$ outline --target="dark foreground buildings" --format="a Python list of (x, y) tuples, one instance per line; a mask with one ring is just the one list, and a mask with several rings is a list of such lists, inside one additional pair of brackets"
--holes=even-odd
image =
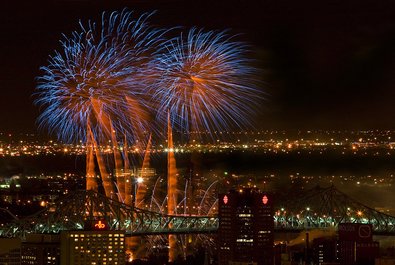
[(274, 224), (272, 202), (273, 204), (271, 195), (252, 188), (247, 188), (237, 191), (231, 191), (225, 194), (219, 194), (219, 219), (218, 242), (218, 251), (219, 265), (240, 265), (244, 264), (265, 265), (269, 265), (273, 264), (273, 256), (274, 252), (273, 243), (273, 234)]
[(379, 257), (379, 243), (374, 241), (372, 236), (373, 228), (371, 224), (349, 223), (342, 223), (338, 225), (339, 239), (340, 265), (375, 265), (375, 259)]

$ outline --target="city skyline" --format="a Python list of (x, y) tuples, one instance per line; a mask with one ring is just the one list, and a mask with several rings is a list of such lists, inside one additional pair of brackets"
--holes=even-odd
[(174, 0), (157, 3), (138, 1), (116, 1), (111, 3), (84, 1), (44, 1), (32, 4), (27, 3), (7, 4), (1, 17), (1, 27), (3, 34), (1, 45), (3, 61), (0, 71), (0, 86), (4, 91), (0, 104), (0, 122), (3, 132), (36, 132), (36, 119), (40, 111), (37, 107), (33, 106), (33, 94), (36, 83), (35, 78), (40, 74), (39, 67), (47, 64), (48, 56), (60, 47), (59, 40), (63, 34), (68, 35), (77, 28), (79, 19), (86, 21), (100, 17), (102, 11), (120, 10), (126, 7), (139, 13), (156, 10), (153, 21), (157, 26), (183, 26), (187, 28), (194, 26), (219, 30), (228, 29), (252, 45), (255, 59), (259, 59), (259, 65), (263, 70), (262, 76), (266, 98), (262, 102), (255, 118), (257, 128), (351, 128), (355, 129), (374, 128), (393, 128), (392, 121), (395, 116), (391, 106), (395, 98), (392, 89), (393, 81), (391, 75), (395, 69), (394, 58), (392, 50), (392, 39), (395, 34), (395, 19), (391, 18), (391, 9), (388, 2), (384, 2), (379, 5), (373, 2), (362, 5), (355, 1), (323, 3), (318, 5), (308, 1), (296, 4), (284, 1), (274, 4), (262, 1), (253, 1), (247, 4), (243, 4), (236, 1), (211, 3), (205, 1), (189, 4)]
[(181, 0), (43, 0), (36, 2), (7, 3), (0, 11), (1, 52), (0, 87), (4, 90), (0, 105), (0, 261), (15, 264), (115, 264), (221, 264), (246, 263), (279, 265), (333, 262), (340, 265), (371, 265), (388, 259), (395, 260), (395, 207), (393, 197), (395, 189), (395, 143), (393, 75), (395, 68), (395, 20), (390, 0), (384, 2), (349, 0), (312, 1), (266, 0), (199, 0), (188, 2)]

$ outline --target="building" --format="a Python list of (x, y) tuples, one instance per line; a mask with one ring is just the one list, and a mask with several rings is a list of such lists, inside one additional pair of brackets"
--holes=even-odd
[(272, 198), (269, 194), (260, 192), (258, 189), (249, 188), (245, 188), (238, 191), (231, 191), (225, 194), (219, 194), (219, 218), (218, 241), (218, 255), (219, 265), (231, 264), (236, 265), (246, 264), (263, 265), (269, 265), (273, 264), (274, 247), (273, 238), (274, 221), (273, 217)]
[(60, 239), (59, 235), (53, 234), (31, 234), (26, 236), (26, 241), (22, 242), (20, 255), (21, 261), (20, 265), (60, 265)]
[(348, 223), (342, 223), (338, 225), (339, 241), (339, 249), (340, 265), (375, 265), (375, 259), (379, 257), (379, 243), (373, 241), (372, 232), (372, 224)]
[(88, 230), (66, 231), (61, 232), (61, 265), (83, 265), (87, 264), (92, 265), (121, 265), (125, 264), (125, 231), (113, 231), (105, 229), (107, 226), (104, 221), (98, 221), (94, 226), (97, 230)]
[(318, 265), (329, 264), (338, 263), (338, 242), (336, 237), (323, 237), (319, 238), (313, 239), (312, 246), (313, 263)]
[(21, 263), (21, 240), (18, 238), (0, 238), (0, 265), (20, 265)]

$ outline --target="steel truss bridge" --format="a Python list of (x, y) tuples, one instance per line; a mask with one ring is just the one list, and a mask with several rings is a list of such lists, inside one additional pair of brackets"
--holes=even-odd
[[(0, 228), (0, 236), (11, 237), (20, 237), (24, 238), (27, 233), (58, 233), (63, 230), (81, 230), (87, 224), (100, 220), (104, 221), (110, 230), (125, 230), (128, 236), (164, 234), (207, 233), (217, 232), (218, 226), (218, 216), (191, 216), (179, 215), (173, 216), (132, 207), (106, 197), (101, 194), (91, 191), (77, 191), (43, 210), (29, 217), (12, 222), (5, 226)], [(275, 204), (274, 223), (276, 231), (295, 232), (307, 229), (333, 229), (340, 223), (350, 222), (355, 223), (368, 223), (373, 225), (374, 234), (395, 235), (395, 217), (379, 212), (352, 199), (332, 186), (327, 188), (317, 187), (302, 193), (290, 194), (287, 199)]]
[(177, 234), (182, 233), (203, 233), (216, 232), (218, 225), (218, 218), (215, 216), (172, 216), (145, 210), (126, 205), (96, 192), (83, 190), (76, 192), (58, 201), (44, 210), (26, 218), (13, 222), (2, 228), (0, 226), (0, 236), (17, 237), (25, 237), (26, 233), (58, 233), (63, 230), (79, 230), (84, 229), (85, 224), (89, 225), (99, 220), (106, 224), (110, 230), (125, 230), (127, 235)]
[(378, 234), (395, 235), (395, 217), (378, 211), (359, 202), (349, 197), (344, 193), (332, 186), (324, 188), (318, 186), (302, 193), (292, 194), (288, 194), (288, 199), (278, 203), (274, 216), (275, 226), (275, 230), (289, 230), (293, 231), (311, 229), (335, 228), (340, 223), (357, 223), (372, 224), (374, 234)]

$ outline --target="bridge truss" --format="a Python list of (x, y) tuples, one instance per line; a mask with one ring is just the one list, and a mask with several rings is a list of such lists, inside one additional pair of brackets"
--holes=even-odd
[(85, 224), (90, 224), (98, 220), (102, 220), (113, 230), (125, 230), (127, 235), (142, 235), (165, 234), (192, 233), (203, 233), (216, 232), (218, 225), (218, 219), (214, 216), (174, 216), (148, 211), (130, 206), (111, 199), (101, 194), (91, 191), (83, 191), (75, 192), (51, 205), (44, 210), (26, 218), (11, 223), (4, 227), (0, 228), (0, 235), (11, 237), (25, 237), (26, 233), (58, 233), (63, 230), (77, 230), (84, 229)]
[(295, 194), (283, 202), (278, 203), (276, 207), (274, 219), (275, 219), (275, 230), (302, 230), (307, 229), (336, 227), (340, 223), (356, 223), (373, 224), (374, 234), (391, 234), (395, 235), (395, 217), (378, 211), (363, 204), (349, 197), (345, 194), (337, 189), (333, 185), (327, 188), (317, 187), (299, 194)]
[[(25, 237), (26, 233), (58, 233), (63, 230), (77, 230), (84, 229), (85, 224), (99, 220), (103, 220), (109, 225), (109, 229), (118, 230), (125, 230), (127, 235), (148, 235), (194, 233), (207, 233), (216, 232), (218, 228), (218, 218), (214, 216), (186, 216), (178, 215), (172, 216), (132, 207), (106, 197), (92, 191), (77, 191), (49, 206), (44, 210), (26, 218), (12, 222), (4, 227), (0, 227), (0, 236), (15, 237)], [(395, 217), (386, 214), (364, 205), (350, 198), (332, 186), (327, 188), (318, 187), (289, 197), (285, 200), (279, 200), (274, 207), (274, 222), (276, 231), (299, 231), (307, 229), (316, 229), (335, 228), (340, 223), (359, 223), (372, 224), (375, 234), (395, 235)]]

